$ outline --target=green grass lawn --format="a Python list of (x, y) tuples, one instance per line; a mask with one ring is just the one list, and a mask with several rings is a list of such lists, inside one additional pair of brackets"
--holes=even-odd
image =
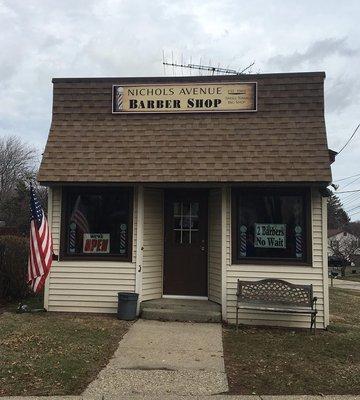
[(318, 331), (316, 336), (310, 335), (308, 331), (241, 327), (237, 333), (234, 328), (228, 327), (224, 329), (224, 341), (225, 361), (231, 394), (283, 395), (318, 394), (360, 394), (360, 292), (337, 289), (330, 289), (330, 303), (331, 321), (328, 331)]
[[(129, 329), (130, 323), (117, 320), (115, 316), (90, 315), (82, 315), (55, 313), (20, 314), (14, 313), (14, 307), (7, 307), (0, 317), (0, 396), (21, 395), (55, 395), (80, 394), (87, 385), (107, 363), (125, 332)], [(36, 300), (31, 302), (36, 305)]]

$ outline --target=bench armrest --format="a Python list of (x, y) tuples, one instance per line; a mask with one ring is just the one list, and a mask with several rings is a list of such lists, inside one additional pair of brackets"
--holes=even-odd
[(312, 308), (314, 308), (315, 307), (316, 309), (316, 303), (318, 299), (317, 297), (313, 297), (312, 302)]
[(241, 292), (240, 284), (240, 280), (238, 278), (237, 283), (236, 297), (239, 298), (239, 296)]

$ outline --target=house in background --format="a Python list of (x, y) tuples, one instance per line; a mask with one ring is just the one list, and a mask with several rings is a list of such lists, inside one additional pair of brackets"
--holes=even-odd
[[(297, 284), (311, 284), (318, 299), (318, 326), (325, 328), (329, 323), (327, 245), (327, 186), (332, 181), (324, 118), (324, 72), (304, 73), (152, 78), (72, 78), (54, 79), (52, 123), (38, 178), (41, 183), (49, 187), (49, 217), (56, 257), (45, 287), (45, 307), (51, 311), (116, 313), (118, 291), (138, 292), (140, 305), (163, 298), (207, 300), (219, 305), (224, 322), (235, 323), (237, 279), (250, 280), (277, 278)], [(308, 328), (310, 316), (240, 311), (240, 323)]]
[(356, 236), (343, 229), (328, 229), (328, 256), (329, 272), (338, 273), (339, 276), (346, 276), (352, 274), (356, 274), (360, 273), (360, 239)]

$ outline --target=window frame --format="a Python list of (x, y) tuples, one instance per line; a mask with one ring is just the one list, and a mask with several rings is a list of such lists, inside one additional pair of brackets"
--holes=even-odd
[[(307, 266), (312, 266), (312, 204), (311, 189), (304, 187), (290, 187), (286, 188), (282, 187), (275, 188), (275, 187), (243, 187), (239, 188), (231, 188), (231, 242), (232, 264), (273, 265)], [(246, 258), (239, 258), (237, 249), (238, 239), (238, 231), (237, 227), (238, 217), (238, 197), (246, 191), (246, 194), (253, 193), (265, 193), (271, 195), (302, 195), (303, 203), (305, 210), (305, 215), (304, 220), (306, 224), (306, 259), (298, 260), (291, 258), (252, 257)]]
[[(132, 262), (133, 254), (132, 256), (133, 246), (133, 227), (134, 191), (132, 187), (114, 187), (88, 186), (84, 187), (73, 186), (69, 187), (62, 187), (61, 202), (61, 224), (59, 261), (111, 261)], [(70, 194), (76, 193), (82, 195), (80, 194), (108, 193), (124, 190), (128, 191), (129, 207), (129, 222), (128, 230), (129, 238), (127, 248), (127, 255), (106, 255), (108, 254), (88, 255), (83, 254), (70, 255), (66, 250), (67, 246), (66, 245), (67, 233), (66, 222), (70, 216), (70, 211), (68, 208)]]

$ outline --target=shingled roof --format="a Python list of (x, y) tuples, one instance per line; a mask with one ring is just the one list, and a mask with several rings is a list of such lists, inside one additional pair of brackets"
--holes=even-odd
[[(53, 117), (48, 140), (38, 176), (39, 181), (50, 185), (58, 183), (111, 182), (256, 182), (280, 182), (327, 183), (331, 181), (331, 175), (324, 117), (323, 85), (325, 74), (321, 72), (311, 73), (267, 74), (235, 76), (152, 78), (104, 78), (54, 79)], [(230, 82), (254, 81), (258, 82), (258, 112), (231, 113), (111, 114), (112, 84), (178, 83), (201, 82)]]

